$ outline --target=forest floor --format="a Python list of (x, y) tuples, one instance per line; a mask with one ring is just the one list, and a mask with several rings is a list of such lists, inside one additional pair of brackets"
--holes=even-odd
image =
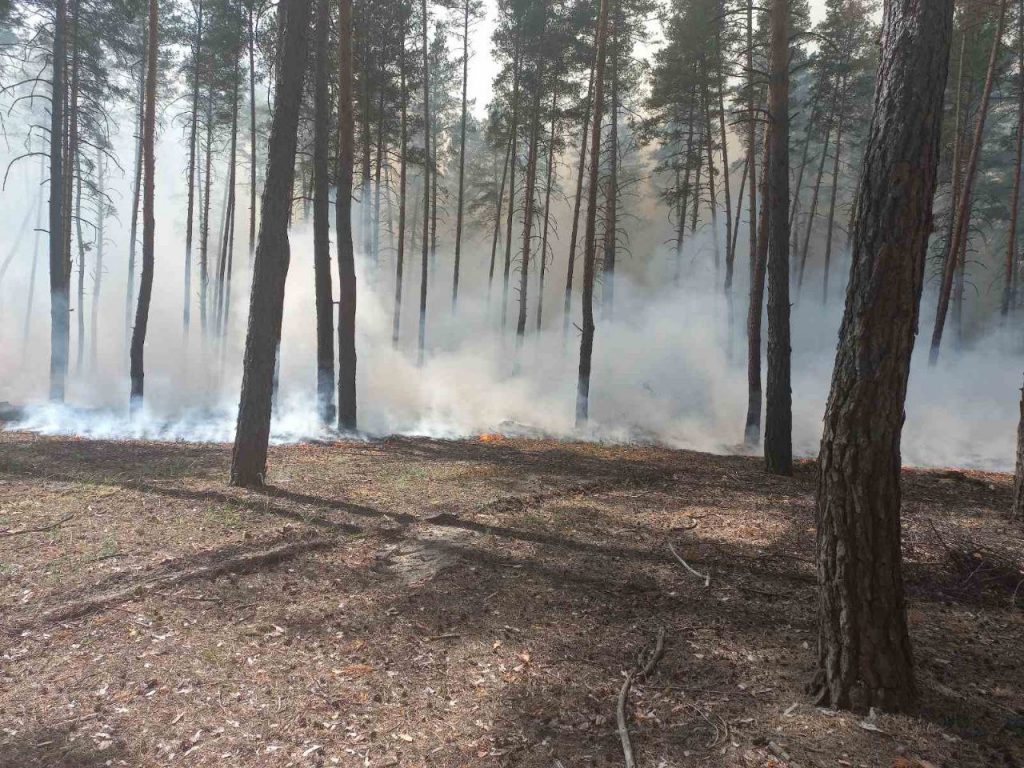
[[(621, 766), (624, 760), (615, 714), (625, 675), (645, 664), (661, 631), (665, 653), (651, 674), (630, 689), (624, 709), (639, 768), (682, 766), (854, 766), (1024, 766), (1024, 535), (1008, 518), (1012, 478), (990, 472), (906, 471), (904, 528), (909, 614), (922, 706), (915, 716), (858, 715), (818, 709), (805, 691), (815, 662), (814, 465), (804, 461), (793, 478), (766, 477), (759, 460), (662, 449), (500, 438), (460, 441), (405, 439), (273, 447), (268, 489), (248, 492), (226, 485), (231, 446), (79, 440), (6, 432), (0, 436), (0, 760), (2, 768), (125, 766)], [(679, 564), (669, 545), (708, 583)]]

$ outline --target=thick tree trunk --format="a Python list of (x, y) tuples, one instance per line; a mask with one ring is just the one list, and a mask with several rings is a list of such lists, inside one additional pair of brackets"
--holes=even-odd
[(156, 93), (158, 48), (158, 0), (149, 0), (148, 9), (147, 60), (145, 95), (145, 117), (143, 127), (143, 151), (144, 183), (142, 205), (143, 231), (141, 280), (130, 350), (130, 410), (134, 413), (142, 408), (144, 392), (144, 352), (153, 282), (155, 230), (154, 206), (155, 170)]
[(196, 19), (195, 42), (192, 53), (193, 57), (193, 71), (189, 138), (188, 179), (185, 249), (183, 304), (183, 330), (186, 338), (189, 332), (191, 313), (191, 293), (192, 249), (194, 226), (196, 164), (198, 129), (198, 117), (200, 82), (200, 62), (203, 28), (203, 7), (202, 0), (198, 0), (196, 7)]
[(260, 226), (254, 264), (240, 401), (230, 478), (233, 485), (257, 486), (265, 483), (267, 447), (269, 440), (274, 371), (281, 331), (285, 284), (289, 263), (288, 223), (294, 180), (298, 119), (306, 61), (309, 12), (309, 0), (288, 0), (288, 20), (284, 32), (280, 74), (275, 89), (274, 109), (268, 151), (268, 165), (261, 207)]
[(574, 203), (572, 224), (569, 243), (566, 284), (564, 297), (563, 320), (563, 336), (567, 335), (570, 322), (573, 281), (579, 230), (579, 221), (583, 192), (583, 185), (586, 168), (588, 132), (590, 120), (590, 109), (594, 86), (595, 66), (591, 65), (587, 94), (584, 102), (576, 187)]
[(915, 689), (901, 575), (900, 478), (900, 442), (909, 369), (917, 325), (935, 183), (952, 22), (953, 0), (889, 0), (885, 8), (880, 69), (876, 82), (875, 109), (869, 132), (847, 298), (819, 456), (817, 562), (819, 592), (819, 703), (839, 708), (905, 710), (914, 706)]
[(351, 210), (354, 157), (353, 65), (352, 44), (352, 0), (339, 0), (339, 131), (338, 186), (336, 197), (336, 230), (338, 257), (339, 293), (337, 331), (338, 335), (338, 383), (337, 410), (338, 428), (344, 430), (355, 430), (357, 426), (357, 390), (356, 386), (357, 358), (355, 338), (356, 326), (357, 292), (351, 220)]
[(314, 229), (314, 270), (317, 349), (316, 370), (318, 412), (323, 425), (333, 424), (335, 418), (334, 395), (335, 390), (333, 296), (330, 251), (329, 151), (330, 109), (328, 90), (330, 18), (330, 0), (317, 0), (317, 16), (315, 32), (314, 113), (314, 145), (313, 149), (314, 197), (313, 207)]
[(584, 242), (584, 270), (582, 292), (582, 326), (576, 407), (576, 427), (582, 427), (587, 423), (589, 416), (590, 385), (595, 328), (593, 309), (593, 290), (595, 278), (596, 246), (596, 221), (600, 163), (601, 123), (604, 110), (604, 77), (609, 0), (601, 0), (598, 21), (596, 41), (595, 83), (590, 155), (591, 159), (588, 192), (588, 202)]
[(400, 123), (400, 134), (401, 150), (399, 180), (399, 215), (395, 286), (392, 329), (392, 346), (397, 349), (400, 335), (401, 310), (405, 253), (407, 196), (408, 136), (408, 100), (405, 44), (407, 39), (407, 30), (404, 26), (399, 54), (401, 114)]
[(64, 254), (64, 212), (63, 208), (64, 168), (64, 105), (66, 97), (65, 71), (67, 54), (66, 46), (67, 0), (55, 0), (51, 71), (51, 108), (50, 113), (49, 256), (51, 336), (49, 394), (51, 401), (64, 402), (70, 338), (68, 279)]
[(423, 73), (424, 162), (423, 187), (423, 213), (421, 254), (422, 258), (421, 271), (417, 355), (417, 365), (422, 366), (425, 358), (427, 301), (428, 295), (428, 263), (430, 255), (429, 232), (431, 157), (431, 132), (428, 31), (429, 23), (427, 0), (421, 0), (422, 23)]
[(789, 0), (772, 0), (770, 8), (770, 36), (769, 118), (771, 127), (767, 149), (769, 158), (767, 193), (767, 203), (769, 215), (767, 276), (768, 280), (768, 312), (767, 377), (764, 452), (767, 471), (774, 474), (787, 475), (792, 473), (792, 419), (789, 277), (789, 37)]
[(452, 310), (454, 314), (457, 310), (463, 221), (465, 164), (466, 153), (468, 70), (468, 40), (470, 9), (470, 0), (464, 0), (463, 38), (462, 77), (462, 89), (459, 156), (458, 189), (455, 241), (452, 295)]
[(1000, 0), (997, 25), (993, 41), (970, 154), (963, 181), (963, 187), (959, 197), (957, 212), (949, 249), (943, 271), (928, 361), (934, 366), (938, 359), (954, 279), (957, 268), (956, 262), (965, 249), (970, 226), (971, 209), (973, 200), (973, 188), (978, 166), (987, 114), (997, 66), (1005, 22), (1008, 0)]

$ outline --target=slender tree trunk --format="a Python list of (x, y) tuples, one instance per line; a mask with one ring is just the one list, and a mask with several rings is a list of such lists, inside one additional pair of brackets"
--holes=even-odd
[(725, 291), (730, 302), (729, 306), (730, 328), (732, 321), (732, 305), (731, 301), (735, 256), (734, 245), (731, 235), (732, 230), (733, 210), (731, 188), (729, 173), (730, 169), (726, 123), (726, 112), (724, 99), (725, 81), (725, 66), (724, 53), (722, 49), (721, 28), (716, 25), (716, 48), (718, 56), (718, 79), (717, 84), (720, 140), (723, 166), (723, 179), (726, 221), (726, 266)]
[(212, 92), (207, 95), (207, 106), (205, 136), (205, 175), (203, 193), (200, 240), (200, 314), (201, 332), (204, 340), (207, 336), (209, 331), (208, 322), (209, 298), (209, 244), (210, 212), (212, 185), (212, 172), (213, 96)]
[(717, 201), (716, 176), (717, 170), (714, 163), (712, 121), (711, 117), (712, 105), (707, 83), (709, 76), (705, 68), (703, 80), (704, 124), (704, 134), (707, 164), (707, 178), (709, 198), (709, 204), (712, 226), (712, 236), (716, 282), (720, 274), (721, 251), (717, 220)]
[(386, 150), (384, 138), (385, 132), (385, 123), (384, 110), (385, 104), (383, 87), (379, 89), (378, 104), (378, 112), (376, 146), (374, 165), (374, 195), (372, 221), (372, 243), (371, 250), (373, 264), (378, 265), (380, 261), (381, 199), (382, 184), (381, 186), (382, 171)]
[(610, 83), (608, 173), (606, 180), (606, 191), (603, 266), (602, 320), (611, 320), (614, 312), (614, 298), (618, 227), (617, 222), (618, 196), (618, 175), (619, 153), (618, 131), (619, 107), (618, 74), (619, 40), (618, 36), (619, 20), (618, 5), (616, 1), (614, 19), (611, 23), (612, 29), (612, 42)]
[(452, 298), (452, 310), (453, 314), (457, 311), (463, 220), (465, 163), (466, 151), (467, 119), (468, 55), (469, 46), (468, 40), (470, 9), (470, 0), (464, 0), (462, 76), (462, 88), (459, 163), (458, 188), (453, 277)]
[(833, 244), (833, 233), (839, 180), (840, 160), (844, 127), (844, 115), (846, 86), (844, 81), (842, 89), (843, 94), (837, 110), (837, 128), (832, 171), (832, 185), (830, 195), (827, 223), (824, 263), (822, 303), (827, 305), (832, 250)]
[(132, 312), (136, 309), (135, 290), (136, 250), (138, 238), (138, 222), (143, 173), (143, 141), (145, 110), (145, 87), (147, 75), (148, 49), (144, 46), (145, 55), (141, 66), (138, 99), (138, 116), (136, 144), (136, 161), (132, 193), (132, 208), (129, 238), (129, 252), (125, 315), (125, 341), (129, 341), (132, 334)]
[(758, 212), (759, 218), (753, 227), (757, 232), (753, 235), (754, 251), (750, 267), (750, 299), (747, 322), (748, 340), (748, 405), (745, 429), (745, 444), (749, 447), (757, 446), (761, 440), (762, 397), (763, 393), (761, 371), (763, 314), (768, 252), (769, 213), (768, 198), (768, 186), (770, 157), (767, 148), (771, 124), (766, 128), (765, 147), (762, 158), (761, 193), (762, 204)]
[(329, 425), (335, 421), (334, 393), (335, 387), (333, 298), (330, 251), (329, 151), (330, 109), (328, 90), (330, 18), (330, 0), (317, 0), (314, 87), (314, 201), (313, 205), (314, 227), (314, 266), (317, 354), (317, 397), (318, 411), (322, 424)]
[(94, 267), (90, 330), (90, 366), (95, 372), (97, 368), (99, 328), (99, 308), (101, 285), (104, 266), (106, 202), (105, 195), (105, 187), (106, 159), (103, 147), (99, 145), (97, 149), (96, 172), (97, 218), (96, 227), (96, 253)]
[(75, 205), (76, 239), (78, 258), (77, 293), (77, 314), (76, 375), (81, 375), (85, 349), (85, 329), (86, 325), (84, 304), (85, 295), (86, 249), (83, 235), (81, 206), (82, 192), (82, 169), (79, 150), (77, 146), (74, 155), (75, 177)]
[(759, 257), (757, 188), (758, 184), (756, 157), (757, 131), (755, 76), (753, 64), (753, 0), (747, 1), (746, 47), (748, 132), (747, 141), (747, 160), (749, 171), (749, 268), (750, 280), (747, 330), (748, 334), (748, 407), (745, 425), (745, 442), (748, 447), (756, 446), (760, 442), (762, 397), (761, 378), (761, 330), (763, 306), (764, 260)]
[(392, 346), (397, 349), (399, 343), (406, 233), (408, 143), (408, 100), (405, 44), (409, 33), (403, 22), (402, 44), (399, 51), (401, 111), (400, 130), (401, 151), (399, 179), (399, 216), (395, 288), (392, 329)]
[(373, 68), (371, 57), (371, 48), (369, 40), (363, 39), (363, 55), (361, 63), (362, 109), (361, 114), (362, 132), (362, 149), (360, 207), (360, 234), (363, 257), (369, 258), (372, 250), (371, 235), (371, 211), (370, 200), (371, 178), (371, 151), (370, 106), (371, 100), (370, 73)]
[(579, 230), (579, 222), (583, 192), (583, 185), (586, 168), (588, 133), (596, 67), (592, 64), (589, 77), (587, 94), (583, 106), (579, 158), (577, 170), (577, 180), (571, 232), (570, 235), (563, 315), (563, 336), (567, 335), (570, 322), (573, 281)]
[(771, 129), (767, 148), (769, 159), (767, 191), (769, 217), (767, 274), (768, 280), (768, 304), (767, 383), (764, 451), (767, 470), (772, 474), (787, 475), (792, 474), (792, 400), (790, 378), (789, 220), (789, 5), (788, 0), (772, 0), (770, 7), (770, 45), (769, 108)]
[[(1018, 96), (1013, 190), (1011, 199), (1009, 231), (1004, 274), (1004, 286), (1001, 303), (1001, 316), (1005, 319), (1016, 304), (1015, 268), (1017, 231), (1020, 212), (1021, 168), (1024, 159), (1024, 80), (1021, 81)], [(1018, 46), (1017, 57), (1018, 71), (1024, 74), (1024, 0), (1018, 3)]]
[(186, 338), (189, 332), (191, 303), (192, 248), (194, 224), (196, 160), (200, 82), (200, 62), (203, 28), (203, 0), (198, 0), (196, 7), (196, 19), (195, 44), (192, 52), (193, 58), (193, 72), (189, 143), (187, 207), (183, 303), (183, 330)]
[(1013, 496), (1011, 515), (1014, 519), (1019, 521), (1024, 520), (1024, 389), (1022, 389), (1022, 395), (1020, 403), (1020, 418), (1018, 423), (1016, 459)]
[(231, 483), (238, 486), (258, 486), (265, 483), (267, 449), (270, 431), (271, 405), (275, 364), (280, 340), (285, 284), (289, 263), (288, 221), (294, 182), (298, 122), (304, 72), (306, 68), (309, 0), (288, 0), (288, 19), (283, 37), (280, 74), (276, 86), (268, 154), (268, 165), (261, 207), (260, 226), (254, 264), (239, 411), (230, 475)]
[[(32, 255), (32, 263), (27, 293), (26, 310), (22, 336), (22, 358), (27, 351), (31, 325), (31, 321), (34, 305), (34, 299), (36, 276), (38, 268), (40, 237), (42, 233), (42, 216), (43, 210), (42, 199), (41, 196), (37, 207)], [(41, 158), (40, 163), (40, 187), (46, 182), (46, 160)]]
[(973, 187), (977, 171), (985, 125), (1005, 23), (1007, 0), (1000, 0), (996, 32), (994, 36), (971, 150), (965, 174), (950, 246), (944, 266), (928, 362), (934, 366), (938, 359), (958, 257), (965, 249), (970, 226), (971, 209), (973, 200)]
[(502, 230), (502, 215), (506, 184), (511, 159), (512, 143), (512, 136), (510, 135), (506, 144), (506, 151), (504, 163), (502, 169), (502, 174), (497, 196), (495, 224), (493, 232), (490, 262), (488, 276), (488, 285), (487, 304), (490, 305), (496, 261), (498, 240)]
[(686, 223), (690, 193), (690, 176), (693, 148), (693, 117), (694, 109), (692, 103), (688, 111), (686, 148), (683, 160), (684, 169), (682, 185), (679, 191), (679, 204), (677, 230), (675, 244), (675, 264), (674, 285), (678, 287), (681, 280)]
[(819, 587), (818, 704), (839, 708), (909, 710), (916, 698), (901, 572), (900, 445), (908, 377), (918, 319), (935, 184), (952, 23), (954, 0), (887, 0), (874, 107), (866, 153), (847, 299), (825, 418), (818, 470), (816, 562)]
[(339, 293), (337, 330), (338, 336), (338, 429), (355, 430), (357, 426), (357, 399), (356, 376), (357, 372), (356, 329), (357, 290), (351, 220), (351, 210), (354, 158), (354, 117), (353, 84), (354, 68), (352, 50), (353, 25), (351, 0), (339, 0), (339, 128), (338, 185), (336, 201), (336, 230), (338, 255)]
[(593, 307), (593, 290), (595, 278), (596, 246), (596, 221), (600, 163), (601, 123), (604, 110), (604, 79), (609, 0), (601, 0), (598, 21), (596, 39), (595, 83), (590, 155), (591, 159), (588, 192), (588, 203), (584, 241), (584, 270), (582, 292), (582, 326), (576, 407), (576, 425), (579, 429), (587, 423), (589, 416), (590, 385), (595, 329)]
[(736, 200), (735, 215), (733, 221), (733, 229), (731, 237), (731, 246), (734, 260), (735, 258), (739, 232), (742, 218), (741, 213), (743, 199), (746, 188), (747, 178), (749, 174), (749, 164), (745, 161), (741, 178), (741, 182)]
[(825, 124), (825, 136), (815, 182), (813, 189), (811, 203), (808, 213), (803, 242), (801, 250), (797, 286), (799, 291), (802, 287), (811, 236), (813, 231), (814, 219), (816, 215), (819, 197), (832, 134), (832, 119), (835, 113), (835, 101)]
[(519, 43), (517, 39), (514, 56), (513, 71), (513, 89), (510, 124), (511, 142), (511, 152), (509, 170), (509, 202), (508, 206), (503, 281), (502, 310), (502, 329), (506, 327), (512, 252), (512, 233), (515, 213), (516, 169), (518, 158), (518, 130), (520, 87), (519, 79), (521, 62), (519, 55)]
[(545, 195), (544, 201), (542, 239), (540, 253), (540, 277), (537, 301), (536, 326), (539, 335), (542, 325), (543, 303), (546, 271), (550, 217), (550, 208), (555, 154), (554, 150), (557, 125), (557, 89), (552, 92), (551, 113), (551, 128), (548, 140), (548, 152), (546, 168)]
[(55, 0), (51, 72), (51, 89), (49, 217), (49, 258), (51, 335), (49, 395), (52, 401), (63, 402), (65, 396), (70, 332), (69, 301), (64, 253), (64, 219), (63, 202), (64, 170), (63, 163), (65, 82), (67, 5), (65, 0)]
[(528, 281), (532, 244), (533, 221), (535, 212), (535, 190), (539, 150), (541, 101), (544, 79), (544, 32), (546, 21), (546, 6), (542, 5), (541, 31), (537, 49), (535, 69), (534, 93), (528, 154), (526, 184), (524, 192), (524, 212), (523, 239), (520, 275), (519, 310), (516, 331), (517, 347), (521, 347), (524, 339), (527, 317)]
[(428, 263), (430, 252), (428, 239), (429, 231), (431, 159), (431, 132), (428, 31), (429, 22), (427, 0), (421, 1), (422, 22), (423, 70), (424, 161), (423, 188), (424, 201), (423, 208), (422, 241), (421, 245), (422, 251), (417, 357), (417, 364), (422, 367), (425, 356), (428, 273)]
[(250, 123), (249, 127), (250, 149), (250, 193), (248, 247), (249, 257), (249, 265), (251, 269), (255, 252), (256, 236), (257, 180), (256, 104), (255, 73), (255, 44), (256, 32), (254, 15), (255, 11), (255, 3), (250, 3), (248, 18), (248, 34), (247, 38), (249, 71), (249, 111)]
[(130, 407), (133, 414), (142, 408), (144, 393), (144, 352), (153, 282), (155, 221), (154, 216), (156, 102), (156, 92), (158, 49), (158, 0), (149, 0), (148, 9), (147, 61), (145, 95), (145, 117), (143, 127), (143, 152), (144, 182), (142, 206), (143, 232), (141, 280), (130, 351), (130, 376), (131, 380)]

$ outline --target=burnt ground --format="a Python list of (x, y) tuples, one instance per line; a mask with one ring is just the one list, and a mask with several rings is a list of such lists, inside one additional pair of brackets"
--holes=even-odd
[[(922, 705), (915, 717), (854, 715), (817, 709), (804, 690), (814, 665), (813, 465), (804, 462), (793, 479), (768, 477), (757, 460), (652, 448), (502, 439), (452, 442), (418, 439), (274, 447), (269, 489), (257, 492), (226, 486), (230, 446), (81, 440), (0, 432), (0, 764), (3, 768), (122, 766), (620, 766), (624, 761), (614, 714), (624, 675), (640, 666), (663, 630), (666, 653), (649, 677), (634, 684), (625, 711), (639, 766), (1024, 766), (1024, 529), (1007, 519), (1012, 479), (999, 473), (907, 471), (905, 486), (905, 551), (909, 612)], [(669, 543), (694, 570), (710, 576), (710, 586), (675, 561)]]

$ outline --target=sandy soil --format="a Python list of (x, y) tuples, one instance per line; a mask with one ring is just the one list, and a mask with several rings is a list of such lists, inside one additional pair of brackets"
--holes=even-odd
[[(649, 677), (632, 685), (625, 712), (639, 766), (1024, 766), (1024, 529), (1007, 519), (1011, 479), (998, 473), (906, 472), (905, 551), (911, 624), (922, 704), (916, 717), (854, 715), (815, 709), (804, 689), (814, 665), (813, 465), (803, 464), (791, 480), (765, 476), (757, 459), (645, 448), (502, 439), (450, 442), (421, 439), (288, 446), (272, 449), (270, 487), (259, 493), (226, 486), (230, 446), (87, 441), (0, 432), (0, 764), (3, 768), (122, 766), (620, 766), (623, 755), (614, 715), (625, 675), (642, 667), (662, 631), (666, 653)], [(711, 584), (681, 566), (668, 545)]]

